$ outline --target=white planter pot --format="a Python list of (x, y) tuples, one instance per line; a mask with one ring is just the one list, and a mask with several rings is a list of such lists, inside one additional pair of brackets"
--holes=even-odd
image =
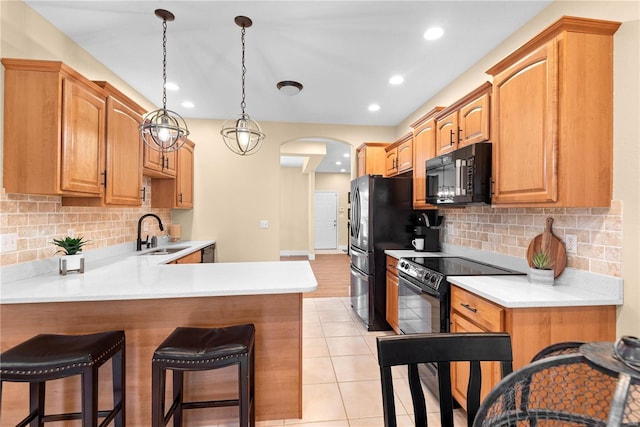
[(84, 254), (76, 254), (74, 255), (68, 255), (62, 256), (59, 260), (59, 273), (62, 275), (66, 275), (70, 271), (77, 271), (80, 273), (84, 272)]
[(554, 270), (545, 270), (530, 268), (529, 271), (529, 275), (528, 275), (530, 283), (540, 285), (550, 286), (554, 285)]

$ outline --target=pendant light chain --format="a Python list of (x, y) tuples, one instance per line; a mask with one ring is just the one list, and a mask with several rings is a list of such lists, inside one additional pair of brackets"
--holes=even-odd
[(139, 126), (140, 135), (145, 145), (154, 150), (163, 153), (175, 151), (181, 148), (186, 141), (190, 132), (184, 119), (177, 113), (167, 109), (167, 23), (172, 21), (176, 18), (171, 12), (163, 9), (155, 9), (155, 15), (162, 20), (163, 34), (162, 47), (163, 51), (162, 66), (162, 78), (163, 82), (162, 93), (162, 108), (149, 112), (143, 116), (142, 122)]
[(265, 139), (265, 135), (256, 121), (252, 120), (245, 110), (246, 106), (246, 87), (245, 82), (246, 76), (245, 53), (245, 44), (246, 28), (251, 27), (252, 23), (250, 18), (243, 16), (238, 16), (233, 20), (241, 29), (241, 40), (242, 54), (241, 59), (242, 67), (241, 82), (242, 96), (240, 105), (241, 107), (241, 113), (236, 118), (225, 121), (220, 132), (223, 138), (225, 145), (233, 152), (241, 156), (245, 156), (253, 154), (257, 152)]
[(242, 114), (245, 114), (245, 109), (246, 105), (245, 98), (245, 77), (246, 73), (245, 58), (245, 38), (246, 30), (245, 26), (242, 26), (241, 34), (242, 54), (242, 93), (241, 108)]
[(162, 100), (163, 104), (163, 109), (166, 110), (167, 99), (166, 92), (166, 80), (167, 80), (166, 76), (167, 54), (166, 55), (167, 48), (166, 50), (167, 39), (166, 35), (167, 31), (167, 23), (166, 19), (163, 19), (163, 96)]

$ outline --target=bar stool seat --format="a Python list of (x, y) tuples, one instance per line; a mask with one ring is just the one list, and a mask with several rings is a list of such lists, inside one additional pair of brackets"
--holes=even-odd
[[(98, 418), (105, 418), (99, 426), (105, 426), (114, 420), (117, 427), (125, 426), (125, 331), (109, 331), (86, 335), (68, 335), (40, 334), (0, 354), (0, 400), (3, 382), (30, 382), (30, 413), (17, 426), (41, 426), (46, 422), (82, 419), (83, 427), (98, 427)], [(45, 387), (46, 381), (69, 377), (76, 375), (81, 375), (82, 412), (56, 414), (45, 414)], [(100, 411), (98, 407), (98, 368), (112, 358), (113, 409)]]
[[(253, 323), (220, 328), (207, 328), (177, 327), (160, 345), (155, 351), (152, 362), (152, 427), (164, 427), (173, 415), (175, 427), (182, 426), (182, 410), (229, 406), (239, 406), (239, 418), (241, 427), (255, 426), (254, 385), (254, 360), (255, 328)], [(183, 383), (185, 371), (201, 371), (221, 368), (238, 364), (239, 399), (235, 399), (192, 402), (184, 402)], [(173, 371), (173, 398), (171, 408), (165, 413), (166, 370)]]

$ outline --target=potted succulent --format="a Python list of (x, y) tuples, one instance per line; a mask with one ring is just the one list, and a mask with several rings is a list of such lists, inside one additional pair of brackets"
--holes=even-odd
[(553, 262), (548, 252), (541, 250), (534, 253), (531, 259), (533, 266), (529, 271), (529, 280), (531, 283), (545, 285), (553, 285), (555, 274), (553, 267)]
[(65, 253), (59, 260), (59, 273), (65, 276), (68, 271), (77, 271), (83, 274), (84, 270), (84, 256), (81, 252), (84, 245), (88, 243), (83, 237), (75, 237), (67, 236), (62, 239), (53, 239), (53, 244), (61, 248), (55, 253)]

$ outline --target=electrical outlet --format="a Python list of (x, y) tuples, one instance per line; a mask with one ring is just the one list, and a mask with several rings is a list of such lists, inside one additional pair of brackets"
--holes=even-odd
[(148, 232), (149, 230), (149, 224), (145, 222), (144, 224), (143, 222), (143, 231)]
[(74, 229), (71, 228), (67, 230), (67, 236), (74, 236), (75, 234), (75, 233)]
[(268, 220), (260, 220), (259, 228), (260, 227), (262, 229), (267, 229), (269, 227), (269, 223)]
[(565, 237), (565, 244), (567, 253), (576, 254), (577, 252), (577, 236), (573, 234), (566, 234)]
[(0, 252), (2, 253), (9, 252), (17, 250), (17, 240), (18, 236), (17, 233), (9, 233), (0, 235)]

